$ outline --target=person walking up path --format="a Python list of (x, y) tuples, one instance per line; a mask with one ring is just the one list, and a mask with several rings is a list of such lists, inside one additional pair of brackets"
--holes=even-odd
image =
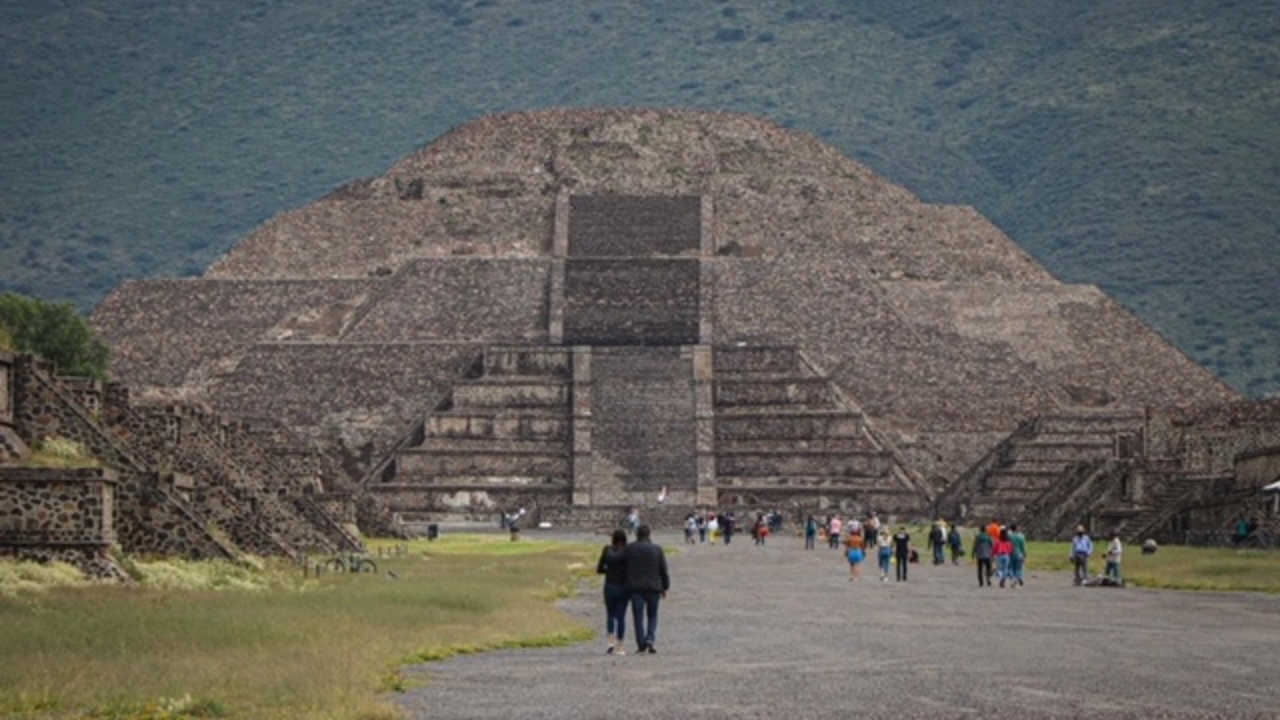
[(887, 582), (893, 553), (893, 540), (887, 527), (881, 527), (878, 531), (875, 542), (878, 564), (881, 574), (880, 578), (882, 582)]
[(662, 548), (651, 540), (651, 530), (647, 524), (641, 524), (636, 531), (636, 540), (626, 548), (626, 567), (627, 587), (632, 608), (633, 626), (636, 636), (638, 652), (656, 654), (655, 644), (657, 634), (660, 599), (665, 598), (670, 587), (670, 581), (665, 554)]
[(1009, 529), (1009, 537), (1013, 547), (1013, 552), (1010, 558), (1010, 580), (1020, 587), (1025, 585), (1024, 578), (1025, 562), (1027, 555), (1026, 537), (1018, 528), (1018, 524), (1012, 524)]
[(911, 548), (911, 537), (905, 526), (900, 526), (892, 538), (896, 568), (896, 582), (907, 582)]
[(996, 575), (1000, 588), (1005, 588), (1010, 575), (1010, 561), (1013, 551), (1013, 545), (1009, 538), (1009, 533), (1007, 529), (1002, 529), (993, 546), (993, 551), (996, 567)]
[(626, 560), (627, 535), (625, 530), (618, 529), (613, 532), (611, 543), (603, 548), (597, 565), (597, 573), (605, 576), (603, 589), (606, 612), (606, 626), (608, 642), (607, 653), (625, 655), (624, 647), (626, 611), (630, 596), (628, 592)]
[(978, 532), (974, 539), (971, 554), (976, 565), (979, 586), (990, 586), (992, 575), (992, 560), (994, 552), (994, 540), (986, 528), (979, 528)]

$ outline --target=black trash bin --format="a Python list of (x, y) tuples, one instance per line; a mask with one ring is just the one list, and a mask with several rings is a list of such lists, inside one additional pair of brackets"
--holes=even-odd
[(437, 539), (439, 535), (439, 525), (434, 523), (427, 525), (427, 531), (426, 536), (429, 541), (433, 541)]

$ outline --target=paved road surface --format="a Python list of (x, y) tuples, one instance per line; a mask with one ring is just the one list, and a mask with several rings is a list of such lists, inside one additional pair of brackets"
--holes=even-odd
[(1072, 587), (1068, 573), (1034, 573), (1020, 590), (978, 588), (972, 566), (912, 565), (908, 583), (879, 583), (873, 565), (860, 582), (850, 583), (838, 550), (803, 551), (798, 538), (773, 538), (761, 549), (743, 535), (730, 546), (682, 546), (681, 538), (663, 535), (658, 541), (681, 551), (670, 559), (673, 587), (661, 610), (657, 655), (604, 655), (602, 602), (596, 585), (564, 606), (600, 628), (601, 640), (570, 647), (492, 652), (417, 667), (431, 678), (428, 685), (394, 699), (415, 719), (533, 720), (543, 718), (630, 718), (696, 720), (731, 718), (1075, 718), (1280, 718), (1280, 597), (1251, 594), (1239, 595)]

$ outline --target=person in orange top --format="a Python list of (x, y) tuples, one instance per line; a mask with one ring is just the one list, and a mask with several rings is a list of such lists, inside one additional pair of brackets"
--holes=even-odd
[(998, 540), (1003, 527), (999, 521), (993, 520), (986, 528), (987, 533), (992, 537), (993, 541)]

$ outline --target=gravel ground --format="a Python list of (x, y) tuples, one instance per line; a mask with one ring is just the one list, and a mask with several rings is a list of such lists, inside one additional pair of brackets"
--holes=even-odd
[[(605, 655), (603, 605), (595, 583), (563, 606), (600, 628), (600, 640), (569, 647), (491, 652), (413, 668), (428, 677), (427, 685), (393, 698), (413, 719), (645, 718), (651, 720), (787, 717), (828, 718), (869, 711), (879, 718), (952, 718), (1012, 716), (1020, 718), (1280, 718), (1280, 598), (1274, 596), (1074, 587), (1065, 573), (1032, 573), (1021, 589), (978, 588), (972, 566), (911, 565), (908, 583), (880, 582), (873, 564), (852, 584), (840, 553), (823, 547), (806, 552), (797, 538), (771, 538), (763, 549), (742, 535), (730, 546), (684, 546), (680, 537), (659, 534), (657, 541), (678, 552), (670, 558), (673, 589), (662, 605), (656, 655)], [(563, 539), (604, 539), (564, 534)], [(628, 652), (635, 650), (628, 626)]]

